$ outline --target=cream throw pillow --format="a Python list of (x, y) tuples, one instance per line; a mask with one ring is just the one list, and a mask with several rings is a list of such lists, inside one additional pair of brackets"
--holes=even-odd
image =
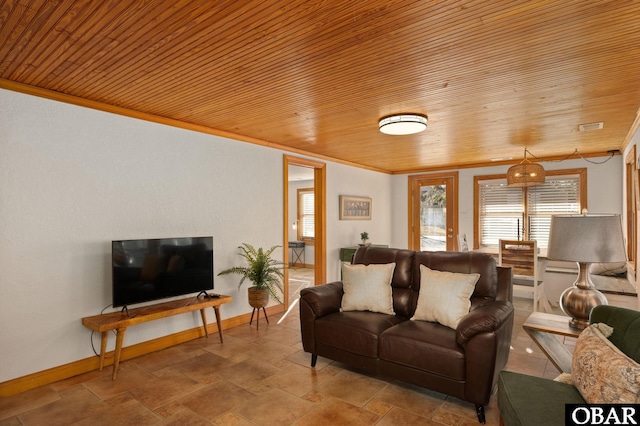
[(424, 265), (420, 265), (420, 290), (416, 310), (411, 320), (420, 320), (437, 322), (455, 330), (459, 322), (469, 311), (471, 304), (470, 298), (480, 277), (478, 273), (466, 274), (432, 270)]
[(592, 404), (631, 403), (635, 404), (640, 403), (640, 365), (623, 353), (605, 337), (611, 333), (605, 324), (593, 324), (583, 330), (576, 342), (572, 360), (572, 379), (573, 383), (587, 403)]
[(342, 275), (344, 294), (341, 307), (343, 311), (369, 311), (387, 314), (394, 315), (391, 283), (396, 263), (390, 263), (388, 264), (375, 264), (365, 265), (359, 264), (355, 265), (343, 264), (342, 269)]

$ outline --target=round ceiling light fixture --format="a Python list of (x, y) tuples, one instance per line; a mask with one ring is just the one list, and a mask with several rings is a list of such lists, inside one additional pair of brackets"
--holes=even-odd
[(418, 133), (425, 130), (427, 128), (428, 116), (419, 114), (404, 113), (402, 114), (396, 114), (381, 118), (379, 121), (379, 129), (381, 133), (392, 135), (406, 135)]

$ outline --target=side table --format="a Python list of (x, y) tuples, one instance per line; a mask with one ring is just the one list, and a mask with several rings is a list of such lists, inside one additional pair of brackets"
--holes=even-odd
[(290, 266), (295, 267), (299, 262), (304, 268), (305, 264), (305, 241), (288, 241), (288, 247), (291, 251), (291, 261)]
[(556, 336), (572, 337), (577, 338), (583, 330), (574, 328), (569, 325), (569, 317), (563, 315), (559, 315), (540, 312), (533, 312), (523, 324), (523, 328), (527, 333), (559, 371), (567, 373), (571, 372), (572, 353), (567, 348)]

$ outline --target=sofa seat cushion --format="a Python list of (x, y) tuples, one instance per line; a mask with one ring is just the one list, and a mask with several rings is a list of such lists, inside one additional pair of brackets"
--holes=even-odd
[(457, 345), (455, 331), (448, 327), (433, 322), (415, 321), (405, 321), (385, 331), (380, 337), (380, 358), (387, 361), (396, 363), (446, 377), (451, 379), (465, 381), (465, 354), (463, 348)]
[(370, 357), (378, 357), (379, 336), (387, 329), (407, 320), (400, 317), (378, 313), (357, 311), (349, 311), (330, 314), (315, 320), (315, 330), (316, 342), (357, 354)]
[(585, 402), (578, 391), (574, 386), (545, 378), (531, 376), (502, 370), (499, 377), (498, 390), (498, 404), (502, 420), (505, 426), (538, 426), (542, 425), (549, 426), (563, 426), (565, 417), (565, 404), (584, 404)]

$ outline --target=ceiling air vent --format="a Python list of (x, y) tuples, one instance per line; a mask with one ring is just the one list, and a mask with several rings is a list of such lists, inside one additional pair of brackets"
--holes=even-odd
[(583, 132), (584, 131), (598, 130), (603, 128), (604, 124), (603, 122), (597, 122), (593, 123), (589, 123), (581, 124), (577, 127), (579, 127), (579, 131)]

